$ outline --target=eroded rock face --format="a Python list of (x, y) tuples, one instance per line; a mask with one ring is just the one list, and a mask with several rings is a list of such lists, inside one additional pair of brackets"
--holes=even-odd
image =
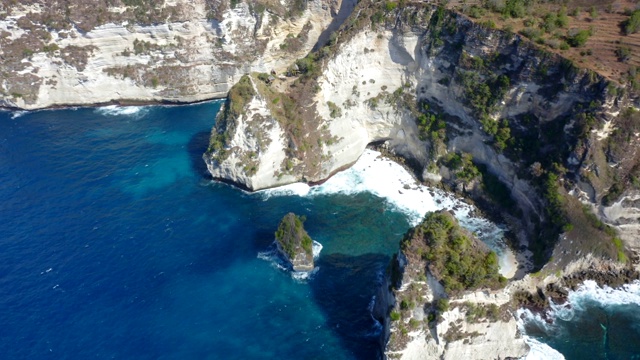
[[(434, 358), (445, 359), (456, 359), (519, 358), (527, 354), (529, 349), (524, 340), (518, 336), (517, 321), (509, 309), (509, 291), (502, 289), (489, 290), (499, 282), (487, 280), (481, 283), (466, 282), (476, 276), (463, 269), (465, 262), (470, 261), (474, 272), (486, 264), (481, 258), (485, 257), (488, 249), (470, 234), (459, 227), (455, 219), (447, 212), (428, 214), (423, 223), (408, 231), (401, 243), (402, 250), (392, 261), (384, 283), (377, 295), (374, 315), (378, 317), (384, 326), (382, 345), (386, 358), (403, 359)], [(448, 258), (449, 250), (461, 255), (457, 261)], [(488, 272), (498, 277), (496, 267), (487, 266)], [(447, 258), (446, 275), (439, 263)], [(465, 251), (461, 251), (453, 244), (458, 242)], [(491, 274), (480, 276), (485, 279), (491, 279)], [(459, 277), (454, 271), (460, 271)]]
[(640, 193), (636, 190), (629, 190), (622, 194), (619, 200), (608, 206), (602, 206), (601, 210), (604, 220), (608, 223), (616, 227), (621, 237), (625, 239), (629, 247), (636, 255), (640, 254)]
[(257, 0), (238, 2), (232, 9), (228, 0), (180, 0), (158, 4), (144, 2), (130, 7), (118, 1), (90, 5), (81, 1), (52, 3), (47, 1), (31, 0), (0, 8), (0, 72), (4, 74), (0, 87), (0, 106), (33, 109), (59, 105), (98, 104), (112, 102), (139, 102), (158, 101), (187, 102), (224, 97), (231, 86), (249, 71), (282, 71), (293, 60), (304, 55), (313, 47), (321, 33), (332, 21), (331, 12), (340, 6), (340, 1), (321, 0), (272, 2)]
[[(409, 99), (413, 99), (410, 89), (404, 85), (405, 66), (394, 62), (395, 53), (389, 53), (388, 44), (394, 35), (391, 31), (384, 31), (381, 36), (371, 32), (363, 32), (339, 49), (335, 57), (329, 60), (326, 69), (315, 85), (316, 93), (308, 92), (300, 100), (301, 85), (290, 87), (296, 78), (276, 79), (268, 86), (254, 74), (250, 76), (255, 90), (255, 99), (245, 103), (245, 112), (239, 117), (227, 117), (223, 114), (218, 118), (213, 133), (225, 134), (227, 141), (223, 146), (211, 147), (205, 157), (213, 177), (232, 181), (244, 187), (254, 190), (300, 181), (321, 182), (336, 172), (353, 164), (359, 158), (368, 143), (385, 140), (398, 151), (416, 158), (424, 165), (427, 161), (426, 143), (418, 138), (417, 129), (411, 110), (402, 105)], [(271, 145), (268, 149), (258, 143), (239, 139), (237, 129), (247, 128), (247, 121), (261, 117), (265, 128), (277, 123), (282, 131), (262, 131), (260, 136), (268, 138)], [(223, 153), (255, 153), (260, 175), (245, 171), (232, 157), (216, 162), (221, 149)], [(415, 36), (411, 34), (405, 43), (415, 42)], [(295, 110), (288, 112), (282, 106), (293, 106)], [(226, 107), (232, 106), (234, 99), (228, 98)], [(252, 126), (250, 132), (255, 132), (258, 127)], [(368, 55), (364, 55), (363, 49), (367, 49)], [(286, 99), (294, 105), (284, 103)]]
[(243, 77), (239, 83), (232, 88), (224, 109), (219, 113), (216, 125), (212, 132), (209, 149), (204, 158), (210, 173), (215, 178), (227, 180), (251, 190), (256, 190), (294, 182), (297, 178), (289, 174), (279, 171), (282, 164), (286, 162), (288, 143), (284, 128), (272, 113), (270, 107), (269, 99), (261, 95), (261, 91), (258, 87), (260, 80), (253, 76), (249, 75)]
[(290, 263), (294, 271), (303, 271), (307, 272), (314, 269), (313, 248), (313, 241), (306, 232), (303, 226), (303, 219), (292, 213), (288, 213), (281, 221), (275, 235), (277, 247), (282, 256)]
[[(630, 151), (619, 151), (618, 167), (608, 166), (608, 137), (620, 122), (619, 112), (629, 105), (628, 99), (609, 96), (606, 81), (593, 72), (580, 69), (558, 55), (545, 52), (518, 36), (485, 28), (460, 15), (423, 4), (412, 4), (382, 16), (382, 20), (371, 22), (377, 13), (386, 13), (374, 3), (360, 2), (332, 43), (298, 64), (301, 72), (290, 78), (276, 79), (271, 86), (277, 94), (261, 94), (267, 106), (285, 96), (293, 101), (292, 116), (276, 117), (283, 132), (270, 132), (271, 144), (281, 147), (278, 158), (264, 157), (265, 161), (259, 160), (258, 169), (267, 169), (260, 181), (239, 181), (241, 185), (254, 190), (296, 181), (319, 182), (356, 161), (368, 143), (386, 141), (392, 152), (408, 159), (425, 180), (447, 179), (450, 170), (437, 163), (451, 153), (467, 153), (503, 184), (517, 208), (502, 213), (522, 246), (528, 246), (532, 238), (543, 239), (533, 251), (540, 253), (552, 248), (560, 225), (549, 231), (556, 215), (550, 213), (542, 190), (547, 174), (555, 172), (568, 193), (572, 186), (588, 195), (583, 201), (598, 205), (616, 178), (626, 178), (637, 161)], [(214, 177), (231, 180), (252, 177), (237, 173), (243, 169), (231, 161), (209, 166)], [(255, 153), (260, 160), (263, 149), (253, 142), (225, 143), (222, 149)], [(437, 121), (420, 123), (420, 115), (442, 117), (444, 125)], [(298, 119), (301, 126), (293, 126), (290, 119)]]

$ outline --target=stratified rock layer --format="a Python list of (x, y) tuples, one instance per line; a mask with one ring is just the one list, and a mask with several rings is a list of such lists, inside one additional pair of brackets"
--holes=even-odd
[(295, 59), (303, 56), (314, 46), (320, 35), (332, 21), (331, 13), (339, 8), (341, 1), (313, 0), (306, 2), (291, 0), (276, 2), (257, 0), (234, 2), (226, 0), (180, 0), (161, 3), (143, 1), (130, 5), (111, 0), (108, 4), (75, 0), (54, 3), (41, 0), (30, 0), (0, 8), (0, 73), (4, 74), (0, 87), (0, 106), (32, 109), (61, 105), (88, 105), (115, 102), (187, 102), (224, 97), (231, 86), (249, 71), (282, 71)]

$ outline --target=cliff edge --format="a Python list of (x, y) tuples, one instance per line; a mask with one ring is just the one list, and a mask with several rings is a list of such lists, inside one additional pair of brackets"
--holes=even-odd
[[(476, 201), (510, 227), (516, 248), (533, 260), (535, 271), (546, 265), (550, 271), (562, 269), (573, 260), (570, 248), (616, 261), (635, 256), (638, 207), (634, 179), (640, 177), (639, 159), (633, 155), (637, 144), (634, 99), (597, 74), (545, 50), (517, 34), (496, 30), (441, 7), (418, 2), (387, 8), (381, 3), (362, 0), (326, 45), (292, 63), (283, 75), (266, 82), (256, 80), (258, 73), (251, 76), (256, 95), (240, 118), (261, 112), (265, 125), (278, 123), (279, 130), (264, 131), (255, 138), (271, 139), (268, 148), (256, 141), (239, 139), (234, 131), (242, 125), (235, 117), (219, 116), (206, 158), (214, 178), (230, 180), (252, 191), (298, 181), (317, 183), (355, 162), (368, 144), (384, 142), (392, 155), (403, 157), (422, 181), (443, 185)], [(243, 161), (220, 158), (218, 154), (255, 154), (254, 166), (245, 169)], [(257, 121), (250, 132), (261, 128)], [(234, 105), (230, 97), (226, 106)]]
[(75, 0), (55, 2), (40, 0), (29, 0), (0, 5), (0, 73), (4, 74), (0, 87), (0, 107), (32, 109), (64, 105), (89, 105), (111, 103), (170, 102), (189, 102), (225, 97), (230, 87), (249, 71), (282, 71), (295, 59), (303, 56), (313, 48), (322, 34), (333, 21), (342, 4), (341, 0), (287, 0), (276, 2), (264, 0), (233, 1), (225, 0), (181, 0), (166, 2), (117, 0), (106, 2)]

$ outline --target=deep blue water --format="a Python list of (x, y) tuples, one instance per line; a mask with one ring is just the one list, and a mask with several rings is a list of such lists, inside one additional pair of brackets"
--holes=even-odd
[[(250, 195), (229, 186), (209, 181), (202, 159), (219, 102), (177, 107), (146, 107), (133, 114), (91, 108), (32, 112), (12, 119), (13, 113), (0, 112), (0, 353), (3, 359), (275, 359), (374, 359), (379, 355), (377, 345), (378, 327), (368, 311), (369, 304), (391, 255), (398, 249), (398, 241), (409, 226), (407, 218), (373, 195), (324, 195), (311, 197)], [(603, 343), (596, 323), (603, 317), (576, 316), (594, 321), (567, 323), (575, 332), (533, 334), (562, 351), (569, 360), (590, 353), (592, 358), (628, 358), (638, 349), (638, 318), (612, 311), (607, 343)], [(311, 236), (325, 246), (317, 262), (319, 270), (309, 281), (299, 281), (257, 255), (269, 248), (279, 219), (290, 210), (307, 216), (306, 227)], [(573, 334), (585, 335), (578, 351), (572, 353)], [(580, 330), (588, 327), (595, 335)]]
[[(5, 359), (118, 358), (155, 359), (211, 358), (216, 359), (367, 359), (378, 356), (376, 324), (367, 310), (378, 281), (408, 224), (403, 214), (386, 211), (382, 200), (370, 195), (301, 197), (270, 197), (247, 194), (229, 186), (210, 182), (202, 158), (219, 102), (177, 107), (146, 107), (136, 114), (116, 115), (90, 108), (32, 112), (13, 119), (9, 112), (0, 112), (0, 326), (0, 353)], [(289, 210), (307, 216), (306, 230), (324, 246), (315, 277), (303, 283), (256, 255), (268, 249), (280, 218)]]
[(640, 359), (640, 281), (630, 284), (621, 289), (599, 288), (595, 282), (583, 284), (579, 290), (569, 294), (569, 304), (552, 306), (550, 321), (537, 317), (528, 319), (525, 326), (528, 335), (542, 341), (563, 354), (566, 359), (606, 359), (611, 360), (622, 359)]

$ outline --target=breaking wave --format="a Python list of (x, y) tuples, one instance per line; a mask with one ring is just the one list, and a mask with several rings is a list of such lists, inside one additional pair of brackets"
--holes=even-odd
[(548, 345), (539, 341), (534, 338), (528, 336), (524, 336), (524, 340), (530, 348), (530, 350), (524, 360), (564, 360), (565, 358), (562, 354)]
[[(301, 281), (312, 279), (319, 270), (320, 269), (317, 265), (312, 271), (304, 272), (293, 271), (290, 264), (281, 256), (274, 241), (266, 251), (258, 252), (257, 257), (270, 263), (274, 267), (284, 272), (288, 272), (294, 280)], [(323, 247), (321, 243), (313, 240), (312, 250), (314, 259), (318, 258)]]
[(95, 112), (101, 115), (108, 116), (125, 116), (137, 118), (145, 115), (148, 111), (150, 107), (144, 106), (127, 106), (111, 105), (109, 106), (100, 107), (95, 109)]
[(24, 115), (29, 113), (29, 111), (12, 111), (11, 114), (11, 119), (15, 119), (20, 117)]
[[(551, 303), (549, 309), (542, 315), (526, 309), (518, 310), (519, 327), (527, 342), (532, 348), (531, 354), (525, 359), (565, 359), (560, 353), (540, 341), (544, 339), (564, 339), (568, 341), (576, 335), (567, 324), (572, 323), (578, 323), (584, 321), (586, 317), (594, 317), (592, 309), (600, 309), (608, 312), (631, 311), (637, 312), (640, 308), (640, 280), (615, 289), (605, 286), (600, 288), (595, 281), (587, 280), (575, 290), (569, 292), (566, 303), (562, 304)], [(601, 323), (600, 325), (606, 338), (608, 331), (616, 332), (615, 328), (609, 329)], [(627, 308), (623, 311), (622, 306)], [(589, 332), (595, 330), (590, 328)]]
[(275, 196), (288, 196), (311, 197), (336, 194), (349, 195), (367, 192), (386, 200), (389, 207), (405, 214), (408, 218), (411, 225), (415, 226), (423, 219), (426, 213), (444, 209), (452, 211), (463, 227), (474, 233), (502, 258), (508, 250), (504, 240), (505, 229), (484, 218), (475, 215), (475, 208), (453, 195), (437, 189), (425, 186), (416, 181), (408, 171), (396, 162), (380, 156), (380, 152), (367, 149), (353, 166), (346, 170), (338, 173), (319, 186), (310, 186), (301, 182), (256, 192), (266, 200)]

